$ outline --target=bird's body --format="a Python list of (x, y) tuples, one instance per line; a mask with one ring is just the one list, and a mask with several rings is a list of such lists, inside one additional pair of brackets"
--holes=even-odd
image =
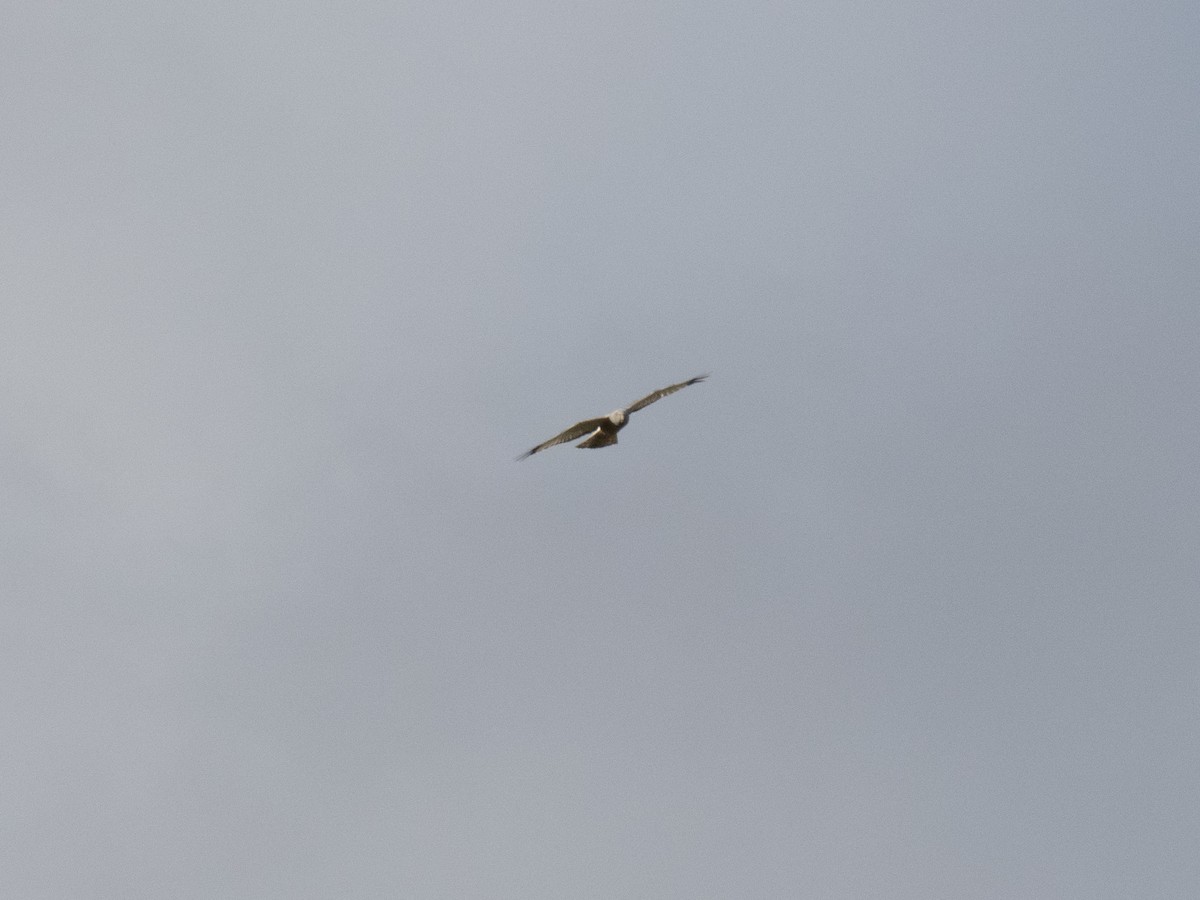
[(704, 381), (709, 376), (705, 374), (664, 388), (642, 398), (624, 409), (618, 409), (603, 417), (581, 421), (552, 438), (530, 449), (518, 457), (519, 460), (559, 444), (571, 441), (586, 435), (586, 439), (577, 445), (578, 448), (599, 448), (617, 444), (617, 433), (626, 425), (631, 414), (670, 394), (690, 385)]
[(583, 442), (576, 446), (579, 448), (598, 448), (613, 445), (618, 442), (617, 433), (628, 422), (624, 410), (615, 410), (607, 416), (594, 421), (598, 423), (594, 432)]

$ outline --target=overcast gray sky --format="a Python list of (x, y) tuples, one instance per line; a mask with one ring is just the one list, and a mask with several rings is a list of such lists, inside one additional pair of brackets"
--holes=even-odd
[[(1187, 898), (1200, 897), (1200, 114), (1200, 15), (1194, 2), (1026, 2), (248, 3), (8, 3), (0, 43), (0, 449), (5, 627), (0, 632), (0, 895), (15, 898), (901, 898)], [(514, 455), (575, 422), (707, 370), (713, 377), (638, 414), (617, 447), (583, 454), (566, 445), (518, 464)]]

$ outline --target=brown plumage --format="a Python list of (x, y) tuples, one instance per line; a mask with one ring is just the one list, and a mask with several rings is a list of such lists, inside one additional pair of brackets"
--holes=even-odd
[(687, 386), (704, 381), (709, 375), (705, 374), (658, 390), (644, 397), (625, 408), (616, 410), (606, 416), (581, 421), (552, 438), (532, 448), (519, 456), (519, 461), (543, 450), (588, 435), (587, 439), (576, 446), (580, 448), (598, 448), (617, 444), (617, 432), (625, 426), (629, 416), (662, 398)]

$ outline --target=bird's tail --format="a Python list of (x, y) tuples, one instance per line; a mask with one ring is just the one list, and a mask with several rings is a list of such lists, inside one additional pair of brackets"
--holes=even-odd
[(599, 429), (582, 442), (576, 445), (579, 448), (600, 448), (618, 443), (616, 434), (607, 434), (602, 430)]

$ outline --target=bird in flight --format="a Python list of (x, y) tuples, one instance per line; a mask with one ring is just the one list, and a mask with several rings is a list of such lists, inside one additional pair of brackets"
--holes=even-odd
[(599, 448), (617, 444), (617, 432), (626, 425), (629, 416), (662, 398), (693, 384), (704, 381), (709, 375), (705, 374), (658, 390), (644, 397), (625, 408), (616, 410), (603, 417), (584, 420), (579, 422), (552, 438), (534, 447), (517, 457), (518, 461), (554, 446), (571, 441), (586, 435), (586, 439), (577, 445), (578, 448)]

